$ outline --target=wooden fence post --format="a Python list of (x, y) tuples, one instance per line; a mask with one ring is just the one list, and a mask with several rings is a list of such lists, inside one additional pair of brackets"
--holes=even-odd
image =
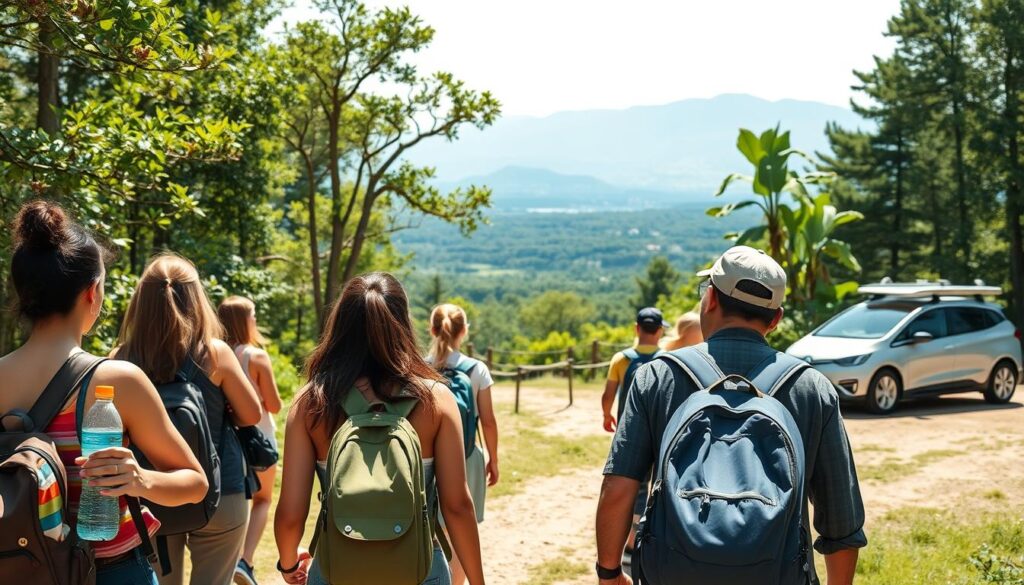
[(486, 352), (486, 358), (485, 362), (488, 368), (489, 369), (493, 369), (493, 363), (494, 365), (493, 356), (493, 347), (487, 347)]
[(574, 348), (569, 347), (567, 351), (567, 372), (569, 400), (569, 406), (573, 406), (573, 365), (575, 360), (574, 357)]
[[(595, 339), (592, 343), (591, 350), (591, 364), (596, 364), (600, 362), (600, 341)], [(594, 380), (597, 376), (597, 368), (592, 368), (588, 373), (589, 378), (587, 379)]]
[(468, 357), (474, 357), (474, 345), (472, 342), (468, 342), (466, 346), (467, 352)]
[(520, 391), (522, 375), (522, 367), (517, 365), (515, 379), (516, 383), (515, 392), (515, 406), (514, 411), (517, 415), (519, 413), (520, 395)]

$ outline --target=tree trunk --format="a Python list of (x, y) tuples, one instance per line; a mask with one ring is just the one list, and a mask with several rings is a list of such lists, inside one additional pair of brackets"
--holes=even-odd
[(331, 218), (332, 232), (331, 245), (327, 275), (327, 301), (330, 305), (339, 295), (341, 282), (340, 275), (342, 250), (344, 241), (344, 223), (341, 218), (342, 210), (340, 159), (340, 103), (333, 110), (328, 122), (329, 129), (328, 144), (328, 161), (330, 175), (332, 206)]
[(1019, 139), (1020, 93), (1020, 80), (1016, 73), (1016, 60), (1015, 55), (1011, 49), (1007, 54), (1004, 66), (1004, 79), (1005, 101), (1004, 119), (1007, 124), (1008, 141), (1007, 145), (1006, 198), (1007, 227), (1010, 241), (1009, 258), (1012, 292), (1010, 298), (1012, 311), (1015, 315), (1017, 327), (1024, 330), (1024, 242), (1022, 242), (1021, 209), (1021, 183), (1024, 171), (1021, 164)]
[(58, 115), (59, 83), (59, 68), (60, 60), (53, 48), (53, 40), (56, 34), (53, 24), (45, 19), (39, 26), (39, 41), (42, 48), (37, 53), (38, 63), (37, 80), (37, 127), (43, 130), (51, 137), (56, 137), (60, 129), (60, 123)]
[(957, 241), (957, 252), (962, 255), (962, 260), (958, 261), (957, 270), (958, 278), (964, 282), (969, 276), (969, 266), (972, 255), (971, 234), (971, 226), (968, 207), (966, 177), (963, 128), (961, 107), (958, 99), (954, 99), (953, 104), (955, 155), (955, 168), (957, 187), (957, 204), (958, 218)]
[(346, 282), (354, 276), (357, 270), (362, 248), (364, 243), (376, 196), (376, 192), (377, 181), (371, 178), (368, 182), (363, 202), (360, 218), (354, 234), (344, 274), (344, 279)]
[(903, 219), (903, 167), (904, 145), (902, 132), (897, 139), (896, 186), (894, 201), (893, 226), (893, 236), (890, 242), (890, 256), (891, 278), (899, 280), (901, 246)]
[(322, 288), (319, 245), (317, 228), (316, 201), (317, 190), (315, 168), (311, 157), (303, 153), (306, 164), (307, 184), (307, 194), (309, 237), (309, 246), (311, 266), (311, 284), (313, 295), (318, 334), (322, 332), (325, 315)]

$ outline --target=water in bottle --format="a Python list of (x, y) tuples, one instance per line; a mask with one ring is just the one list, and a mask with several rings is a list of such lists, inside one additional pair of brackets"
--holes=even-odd
[[(84, 456), (88, 456), (95, 452), (106, 448), (122, 446), (122, 423), (118, 413), (113, 404), (114, 388), (110, 386), (96, 386), (96, 400), (83, 419), (81, 447)], [(100, 495), (100, 488), (89, 486), (89, 479), (84, 479), (78, 515), (77, 530), (79, 537), (88, 541), (105, 541), (113, 539), (118, 532), (120, 517), (118, 497)]]

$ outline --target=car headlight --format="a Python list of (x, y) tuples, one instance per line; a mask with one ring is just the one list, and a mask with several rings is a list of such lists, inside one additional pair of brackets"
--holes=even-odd
[(837, 365), (845, 367), (858, 366), (863, 364), (873, 355), (869, 353), (861, 355), (842, 358), (834, 360)]

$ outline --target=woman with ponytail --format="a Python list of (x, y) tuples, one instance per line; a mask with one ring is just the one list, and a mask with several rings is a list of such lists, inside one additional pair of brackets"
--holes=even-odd
[(159, 578), (161, 585), (181, 585), (184, 581), (184, 549), (188, 546), (192, 566), (190, 582), (194, 585), (226, 585), (231, 583), (246, 533), (249, 508), (245, 493), (245, 470), (241, 447), (231, 425), (250, 426), (258, 423), (262, 413), (259, 399), (229, 345), (223, 341), (221, 324), (208, 299), (195, 266), (176, 254), (165, 253), (154, 258), (144, 271), (128, 306), (114, 355), (135, 364), (156, 384), (170, 383), (191, 359), (201, 371), (191, 380), (203, 393), (209, 426), (220, 459), (221, 499), (207, 526), (187, 534), (166, 536), (171, 572)]
[[(447, 376), (454, 377), (460, 372), (469, 378), (474, 396), (475, 412), (465, 413), (478, 422), (488, 454), (486, 460), (476, 440), (466, 458), (467, 481), (474, 504), (477, 522), (481, 523), (484, 519), (484, 506), (487, 487), (495, 485), (499, 479), (498, 450), (498, 430), (491, 392), (493, 380), (486, 364), (462, 354), (460, 350), (469, 333), (469, 324), (464, 309), (453, 304), (442, 304), (433, 309), (430, 316), (430, 326), (431, 342), (428, 360), (434, 367)], [(464, 585), (466, 576), (458, 557), (454, 555), (452, 563), (453, 585)]]
[[(131, 362), (97, 358), (80, 349), (82, 338), (97, 321), (103, 305), (105, 276), (104, 251), (89, 232), (70, 220), (59, 205), (39, 201), (23, 205), (13, 225), (15, 240), (11, 262), (11, 278), (18, 297), (18, 310), (30, 327), (28, 339), (21, 347), (0, 359), (0, 412), (29, 411), (61, 370), (84, 376), (78, 388), (54, 388), (67, 394), (66, 401), (51, 421), (32, 421), (56, 444), (67, 475), (67, 492), (55, 497), (40, 490), (40, 511), (45, 496), (57, 511), (54, 528), (70, 524), (70, 530), (48, 531), (42, 538), (74, 538), (83, 478), (103, 489), (100, 494), (118, 497), (122, 520), (117, 534), (112, 540), (90, 543), (96, 557), (96, 585), (156, 585), (156, 574), (141, 551), (143, 543), (159, 528), (159, 523), (146, 508), (142, 508), (141, 519), (147, 535), (132, 522), (125, 496), (138, 497), (167, 507), (201, 502), (209, 487), (200, 465), (163, 410), (157, 391), (144, 372)], [(106, 448), (83, 459), (78, 433), (78, 414), (92, 408), (98, 386), (114, 386), (113, 402), (122, 420), (124, 439), (144, 454), (155, 469), (142, 469), (128, 448)], [(27, 572), (28, 562), (10, 554), (1, 563), (21, 563), (23, 583), (32, 583), (40, 563)], [(70, 517), (63, 518), (62, 498)], [(7, 417), (3, 422), (11, 426), (14, 417)]]

